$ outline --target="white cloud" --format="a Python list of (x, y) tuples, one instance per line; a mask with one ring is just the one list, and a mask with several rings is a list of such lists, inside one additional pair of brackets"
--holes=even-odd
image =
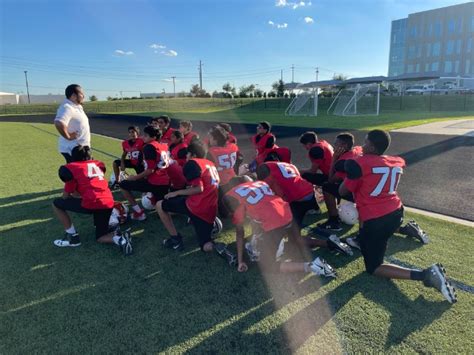
[(134, 55), (134, 52), (130, 51), (125, 51), (118, 49), (114, 51), (114, 54), (117, 56), (127, 56)]
[(156, 50), (159, 49), (165, 49), (166, 47), (166, 46), (158, 44), (151, 44), (149, 47)]
[(300, 7), (312, 6), (312, 2), (311, 1), (307, 2), (303, 1), (298, 1), (294, 2), (285, 0), (276, 0), (275, 5), (277, 7), (290, 7), (294, 10)]
[(167, 56), (174, 57), (178, 55), (178, 53), (176, 51), (172, 50), (168, 50), (166, 51), (162, 51), (161, 53)]
[(310, 24), (314, 23), (314, 19), (308, 16), (304, 18), (305, 23)]
[(268, 24), (273, 27), (275, 27), (279, 29), (286, 29), (288, 26), (288, 24), (286, 23), (279, 24), (274, 22), (270, 20), (269, 22), (268, 20)]

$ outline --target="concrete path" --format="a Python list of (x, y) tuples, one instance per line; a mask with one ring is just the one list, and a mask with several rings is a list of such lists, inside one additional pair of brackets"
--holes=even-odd
[(391, 132), (400, 132), (411, 133), (426, 134), (449, 135), (465, 136), (469, 136), (474, 137), (474, 119), (463, 119), (461, 120), (456, 120), (436, 122), (432, 123), (426, 124), (394, 130)]

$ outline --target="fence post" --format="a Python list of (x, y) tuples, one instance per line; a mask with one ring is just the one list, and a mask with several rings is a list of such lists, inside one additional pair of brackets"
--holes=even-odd
[(429, 104), (429, 112), (433, 111), (432, 110), (432, 97), (433, 93), (434, 92), (430, 91)]
[(402, 100), (403, 95), (404, 94), (400, 93), (400, 106), (399, 110), (401, 111), (403, 109)]
[(466, 111), (466, 105), (467, 97), (467, 93), (464, 93), (464, 104), (463, 102), (464, 111)]

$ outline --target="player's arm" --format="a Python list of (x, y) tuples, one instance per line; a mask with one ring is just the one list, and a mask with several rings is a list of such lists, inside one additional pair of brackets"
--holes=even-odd
[(143, 179), (147, 177), (153, 173), (154, 169), (154, 165), (156, 161), (157, 155), (157, 153), (154, 147), (150, 145), (146, 145), (143, 150), (144, 160), (144, 161), (146, 168), (142, 173), (128, 177), (128, 180), (133, 181)]
[(167, 199), (172, 198), (178, 196), (188, 196), (198, 194), (203, 192), (204, 188), (203, 183), (201, 177), (201, 169), (197, 163), (193, 161), (188, 161), (183, 167), (183, 174), (187, 181), (190, 186), (188, 188), (168, 193), (165, 197)]
[(359, 188), (361, 183), (362, 173), (362, 169), (358, 163), (354, 160), (350, 159), (345, 161), (344, 168), (347, 175), (343, 182), (339, 187), (339, 194), (342, 196), (346, 195), (352, 192), (356, 192)]
[(123, 171), (125, 171), (125, 159), (127, 155), (127, 152), (124, 150), (123, 152), (120, 160), (121, 160), (120, 170)]
[(243, 225), (237, 225), (235, 226), (236, 238), (237, 257), (238, 259), (238, 271), (240, 272), (244, 272), (248, 270), (248, 266), (247, 265), (244, 261), (244, 248), (245, 240), (244, 229)]
[(338, 159), (337, 161), (333, 160), (333, 161), (329, 175), (328, 180), (328, 182), (332, 183), (336, 183), (341, 181), (343, 180), (339, 175), (338, 177), (338, 173), (342, 173), (345, 172), (344, 168), (345, 160)]
[(58, 174), (61, 180), (65, 183), (63, 193), (63, 198), (68, 198), (72, 196), (76, 190), (77, 186), (76, 181), (75, 182), (72, 172), (64, 165), (59, 168)]
[(308, 169), (300, 171), (301, 174), (306, 173), (317, 173), (318, 170), (323, 158), (324, 158), (324, 150), (320, 147), (312, 147), (309, 151), (309, 156), (311, 160), (311, 165), (310, 169)]

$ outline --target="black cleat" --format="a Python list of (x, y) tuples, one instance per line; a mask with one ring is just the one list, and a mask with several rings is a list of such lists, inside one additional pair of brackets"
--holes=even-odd
[(428, 268), (424, 270), (425, 276), (423, 283), (426, 287), (430, 287), (435, 288), (443, 295), (448, 302), (452, 303), (456, 303), (457, 301), (456, 293), (454, 288), (451, 284), (446, 277), (446, 272), (444, 268), (441, 264), (437, 263)]
[(328, 231), (335, 232), (342, 231), (342, 228), (339, 221), (337, 220), (335, 221), (331, 220), (327, 220), (326, 222), (318, 224), (316, 228), (324, 231)]
[(329, 249), (350, 256), (354, 255), (353, 254), (353, 252), (349, 245), (348, 245), (340, 240), (336, 235), (331, 235), (328, 239), (327, 241)]
[(58, 239), (53, 242), (55, 246), (60, 247), (77, 247), (81, 245), (81, 242), (78, 233), (72, 234), (66, 232), (64, 237), (62, 239)]
[(164, 240), (163, 241), (163, 246), (166, 248), (174, 250), (181, 251), (184, 249), (184, 244), (183, 239), (181, 235), (176, 235), (178, 236), (172, 236)]
[(214, 249), (217, 253), (219, 256), (223, 257), (227, 261), (230, 266), (236, 266), (237, 264), (237, 259), (236, 255), (229, 251), (224, 243), (216, 242), (214, 244)]
[(127, 229), (127, 230), (123, 232), (119, 241), (121, 250), (124, 255), (124, 256), (128, 256), (132, 254), (133, 250), (131, 238), (130, 229)]
[(414, 220), (410, 220), (406, 225), (399, 228), (399, 232), (404, 235), (414, 238), (418, 240), (424, 244), (428, 244), (429, 242), (429, 238), (427, 234), (420, 227)]

